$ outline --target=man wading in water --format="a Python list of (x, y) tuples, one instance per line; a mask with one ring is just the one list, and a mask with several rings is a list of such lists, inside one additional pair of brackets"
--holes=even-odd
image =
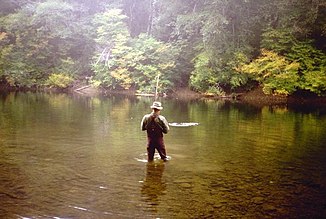
[(148, 161), (153, 161), (154, 157), (155, 149), (157, 150), (162, 160), (167, 161), (166, 151), (163, 139), (163, 133), (166, 134), (169, 130), (169, 126), (167, 121), (164, 116), (160, 115), (160, 112), (163, 108), (160, 102), (154, 102), (152, 106), (151, 107), (153, 110), (151, 114), (148, 114), (144, 116), (141, 122), (141, 130), (143, 131), (147, 130), (148, 145), (147, 146), (148, 157)]

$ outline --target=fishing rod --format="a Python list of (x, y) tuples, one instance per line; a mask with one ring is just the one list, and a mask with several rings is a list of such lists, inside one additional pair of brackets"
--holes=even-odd
[[(169, 123), (170, 126), (179, 127), (184, 127), (197, 126), (200, 124), (198, 123), (193, 122), (189, 122), (187, 123)], [(155, 101), (157, 100), (158, 96), (158, 90), (159, 80), (160, 74), (159, 74), (155, 77), (156, 81), (155, 94)]]
[(156, 81), (155, 94), (155, 102), (157, 100), (158, 96), (158, 91), (159, 79), (160, 75), (159, 73), (156, 77)]

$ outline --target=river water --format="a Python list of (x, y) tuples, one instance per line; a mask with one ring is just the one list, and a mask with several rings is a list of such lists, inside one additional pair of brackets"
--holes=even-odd
[(162, 163), (158, 158), (154, 163), (146, 163), (146, 134), (140, 131), (140, 122), (144, 114), (150, 112), (151, 98), (145, 98), (109, 96), (105, 97), (87, 97), (64, 94), (30, 93), (9, 93), (0, 95), (0, 218), (193, 218), (326, 218), (326, 108), (274, 106), (257, 107), (235, 102), (211, 100), (192, 100), (161, 99), (164, 107), (162, 113), (169, 122), (198, 122), (199, 126), (185, 127), (171, 127), (170, 131), (164, 138), (170, 160)]

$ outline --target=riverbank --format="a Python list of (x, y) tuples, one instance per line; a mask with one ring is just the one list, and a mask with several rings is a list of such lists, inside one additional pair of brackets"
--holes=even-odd
[[(198, 99), (206, 98), (209, 99), (223, 99), (228, 100), (239, 101), (247, 103), (258, 106), (265, 105), (271, 105), (304, 104), (302, 105), (312, 104), (315, 106), (326, 106), (326, 97), (320, 97), (316, 95), (309, 93), (303, 93), (303, 92), (288, 96), (272, 95), (268, 95), (264, 94), (261, 88), (258, 87), (250, 91), (241, 93), (231, 93), (224, 96), (220, 96), (210, 95), (200, 93), (193, 91), (188, 88), (179, 88), (170, 93), (166, 95), (159, 95), (168, 98), (173, 98), (185, 100)], [(117, 95), (136, 96), (136, 90), (109, 90), (97, 88), (90, 86), (76, 86), (66, 89), (44, 88), (19, 88), (2, 85), (0, 85), (0, 92), (4, 92), (23, 91), (23, 92), (30, 91), (34, 92), (38, 91), (45, 92), (53, 92), (58, 93), (62, 92), (67, 93), (76, 93), (80, 95), (88, 96), (105, 95)], [(150, 96), (147, 94), (140, 94), (137, 96)]]
[(250, 91), (239, 93), (231, 93), (224, 96), (218, 96), (202, 94), (192, 91), (186, 88), (177, 90), (176, 92), (172, 94), (172, 98), (185, 99), (199, 99), (203, 98), (212, 99), (219, 99), (235, 101), (239, 101), (253, 105), (257, 106), (274, 105), (307, 105), (311, 104), (315, 106), (319, 106), (322, 107), (326, 106), (326, 97), (320, 97), (316, 95), (309, 93), (303, 93), (303, 92), (288, 96), (270, 95), (264, 94), (261, 88), (258, 87)]
[(304, 92), (297, 93), (289, 96), (272, 95), (268, 95), (264, 94), (261, 88), (257, 88), (242, 94), (238, 96), (238, 99), (243, 102), (258, 106), (265, 105), (313, 105), (316, 107), (322, 107), (326, 106), (326, 97), (323, 97), (315, 95), (310, 93)]

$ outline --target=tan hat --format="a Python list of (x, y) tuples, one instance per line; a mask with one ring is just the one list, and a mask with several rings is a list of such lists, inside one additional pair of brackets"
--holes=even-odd
[(163, 109), (161, 102), (159, 102), (155, 101), (155, 103), (154, 101), (151, 107), (152, 109), (156, 109), (161, 110)]

